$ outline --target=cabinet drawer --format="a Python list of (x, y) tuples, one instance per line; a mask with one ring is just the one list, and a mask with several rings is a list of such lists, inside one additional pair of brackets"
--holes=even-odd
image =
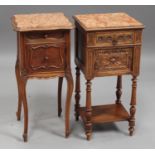
[(28, 44), (42, 43), (46, 42), (44, 43), (64, 43), (65, 41), (65, 35), (63, 31), (53, 31), (55, 32), (47, 31), (42, 31), (40, 32), (26, 32), (25, 35), (25, 42)]
[(52, 70), (50, 71), (57, 70), (64, 70), (64, 56), (65, 50), (64, 46), (60, 46), (55, 44), (38, 44), (36, 45), (26, 45), (26, 50), (27, 48), (26, 54), (26, 58), (27, 56), (28, 63), (25, 64), (29, 65), (27, 67), (30, 72), (40, 71), (42, 72)]
[(132, 69), (133, 57), (133, 48), (120, 48), (122, 49), (117, 48), (119, 49), (98, 49), (94, 51), (94, 69), (95, 75), (99, 76), (102, 75), (115, 75), (116, 73), (119, 74), (126, 74), (131, 73)]
[(88, 37), (87, 42), (88, 46), (101, 46), (105, 47), (112, 46), (118, 46), (133, 44), (134, 42), (134, 32), (132, 31), (117, 31), (115, 32), (111, 31), (113, 32), (99, 32), (91, 33), (89, 34), (88, 32)]

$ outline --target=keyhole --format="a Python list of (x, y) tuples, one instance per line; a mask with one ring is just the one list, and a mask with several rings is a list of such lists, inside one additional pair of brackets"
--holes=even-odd
[(113, 40), (112, 43), (114, 45), (118, 44), (117, 43), (117, 40)]

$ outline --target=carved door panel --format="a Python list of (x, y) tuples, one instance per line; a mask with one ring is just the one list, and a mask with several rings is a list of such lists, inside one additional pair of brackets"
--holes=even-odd
[(94, 51), (94, 72), (96, 76), (110, 75), (123, 74), (127, 74), (132, 72), (133, 60), (133, 48), (123, 48), (119, 49), (119, 48), (117, 49), (98, 49)]
[(63, 70), (64, 68), (64, 54), (65, 50), (63, 46), (58, 45), (54, 44), (38, 44), (36, 45), (27, 45), (28, 53), (27, 52), (28, 60), (28, 67), (31, 72), (35, 71), (39, 71), (56, 70)]

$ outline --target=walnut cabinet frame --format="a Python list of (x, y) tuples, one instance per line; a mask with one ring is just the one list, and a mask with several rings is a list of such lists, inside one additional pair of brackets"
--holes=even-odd
[[(133, 135), (135, 124), (136, 100), (136, 96), (137, 76), (139, 75), (140, 67), (141, 48), (142, 40), (142, 32), (143, 28), (142, 26), (132, 27), (119, 27), (109, 28), (105, 27), (102, 29), (89, 29), (84, 25), (87, 21), (93, 20), (92, 18), (89, 20), (89, 17), (93, 16), (93, 14), (89, 15), (85, 15), (81, 15), (74, 16), (76, 29), (75, 30), (75, 57), (76, 71), (75, 94), (75, 102), (76, 100), (75, 109), (75, 116), (77, 121), (80, 115), (85, 125), (85, 131), (87, 140), (90, 140), (92, 133), (92, 125), (96, 123), (102, 123), (119, 121), (123, 121), (125, 120), (129, 122), (129, 134)], [(91, 95), (91, 87), (93, 79), (99, 77), (103, 77), (106, 76), (117, 76), (116, 95), (116, 99), (115, 103), (111, 104), (105, 105), (92, 106)], [(121, 101), (122, 89), (122, 75), (132, 75), (132, 92), (129, 112), (125, 109)], [(80, 107), (80, 72), (82, 72), (86, 80), (86, 107)], [(98, 22), (98, 16), (96, 20)]]
[(23, 135), (24, 141), (27, 141), (28, 131), (28, 107), (26, 93), (26, 85), (28, 80), (32, 78), (36, 78), (40, 79), (45, 78), (53, 78), (58, 77), (58, 115), (60, 118), (62, 112), (61, 101), (61, 93), (62, 89), (63, 77), (65, 77), (67, 81), (67, 94), (66, 98), (65, 125), (65, 136), (68, 137), (70, 132), (69, 126), (70, 126), (69, 118), (70, 116), (70, 109), (71, 99), (73, 88), (73, 80), (71, 72), (70, 63), (70, 30), (54, 30), (50, 31), (17, 32), (17, 38), (18, 48), (16, 66), (16, 73), (18, 88), (18, 102), (17, 119), (20, 120), (21, 114), (21, 109), (23, 106), (24, 114), (24, 131)]

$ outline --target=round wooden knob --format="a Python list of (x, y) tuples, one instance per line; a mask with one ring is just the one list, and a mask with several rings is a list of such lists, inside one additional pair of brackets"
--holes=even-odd
[(45, 34), (44, 37), (45, 39), (48, 38), (48, 34)]
[(46, 48), (48, 48), (48, 45), (46, 44), (43, 46)]
[(113, 40), (112, 43), (114, 46), (117, 44), (117, 40)]
[(44, 60), (48, 60), (49, 59), (47, 55), (46, 57), (45, 55)]
[(116, 62), (116, 58), (114, 57), (113, 57), (109, 60), (113, 63)]

